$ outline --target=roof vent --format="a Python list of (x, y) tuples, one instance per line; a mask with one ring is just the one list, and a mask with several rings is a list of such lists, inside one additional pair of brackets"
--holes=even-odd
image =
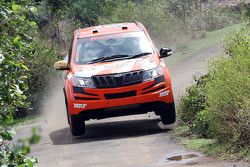
[(127, 30), (129, 28), (127, 26), (123, 26), (122, 29), (123, 30)]
[(96, 29), (92, 31), (94, 32), (92, 33), (98, 33), (98, 30)]

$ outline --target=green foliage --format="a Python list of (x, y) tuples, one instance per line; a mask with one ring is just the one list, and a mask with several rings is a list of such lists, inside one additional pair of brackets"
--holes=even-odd
[(221, 7), (221, 5), (216, 2), (203, 0), (193, 0), (189, 1), (183, 0), (175, 0), (171, 1), (167, 0), (98, 0), (95, 1), (91, 0), (68, 0), (64, 1), (60, 0), (56, 1), (46, 0), (41, 7), (44, 11), (40, 16), (40, 28), (47, 28), (48, 33), (47, 35), (51, 36), (57, 40), (57, 42), (65, 42), (63, 37), (68, 34), (64, 29), (64, 27), (70, 27), (71, 30), (80, 27), (82, 28), (90, 26), (111, 23), (138, 21), (144, 24), (147, 28), (155, 41), (160, 47), (163, 46), (176, 47), (182, 44), (190, 38), (198, 38), (204, 35), (204, 31), (210, 31), (222, 28), (231, 24), (239, 21), (239, 14), (236, 13), (226, 8)]
[(38, 35), (34, 35), (32, 43), (32, 48), (34, 48), (34, 54), (29, 58), (28, 59), (27, 65), (30, 70), (29, 69), (28, 79), (29, 77), (28, 83), (28, 87), (29, 87), (28, 91), (30, 95), (28, 99), (32, 104), (32, 108), (33, 106), (34, 110), (38, 111), (40, 108), (39, 104), (43, 101), (46, 96), (48, 92), (48, 91), (45, 90), (50, 90), (54, 85), (55, 78), (57, 78), (58, 74), (53, 68), (54, 63), (59, 59), (58, 54), (59, 56), (60, 47), (55, 43), (48, 39), (46, 39), (40, 35), (36, 34)]
[[(194, 149), (207, 149), (212, 147), (210, 146), (216, 143), (216, 140), (212, 139), (190, 139), (192, 140), (188, 139), (184, 139), (181, 141), (185, 146), (186, 144), (189, 148)], [(217, 150), (214, 155), (219, 152)]]
[[(198, 80), (197, 84), (188, 89), (188, 93), (186, 97), (183, 98), (180, 110), (180, 117), (182, 121), (190, 126), (193, 133), (200, 137), (207, 137), (215, 139), (220, 143), (224, 143), (227, 147), (223, 152), (229, 151), (236, 152), (242, 155), (242, 150), (246, 150), (250, 145), (250, 101), (250, 34), (250, 30), (247, 24), (239, 30), (225, 39), (225, 49), (229, 56), (225, 56), (217, 59), (211, 62), (208, 74), (205, 78)], [(198, 81), (202, 80), (202, 82)]]
[(193, 133), (201, 137), (209, 137), (209, 129), (208, 118), (209, 120), (208, 114), (206, 108), (206, 98), (205, 94), (206, 84), (209, 79), (209, 75), (205, 75), (197, 79), (195, 79), (196, 83), (196, 84), (192, 86), (187, 89), (187, 96), (184, 96), (180, 105), (179, 110), (180, 119), (188, 125)]
[(32, 136), (26, 139), (21, 140), (17, 145), (15, 145), (11, 146), (9, 142), (3, 141), (0, 140), (0, 146), (1, 144), (0, 151), (0, 166), (17, 167), (15, 166), (22, 167), (33, 167), (36, 162), (37, 164), (37, 160), (33, 157), (27, 157), (26, 155), (30, 153), (30, 145), (38, 143), (40, 139), (40, 136), (36, 134), (38, 133), (34, 127), (32, 130)]
[(175, 0), (171, 1), (167, 0), (144, 0), (139, 2), (129, 1), (122, 1), (118, 2), (114, 5), (112, 11), (104, 5), (104, 11), (110, 10), (108, 14), (99, 15), (98, 23), (101, 24), (123, 22), (138, 21), (144, 24), (147, 29), (152, 36), (157, 45), (162, 46), (167, 46), (178, 49), (182, 45), (190, 38), (198, 38), (203, 36), (206, 31), (211, 31), (222, 28), (231, 24), (238, 22), (239, 18), (239, 14), (234, 12), (229, 9), (221, 7), (217, 2), (196, 0), (189, 1), (183, 0)]
[(0, 115), (11, 115), (14, 110), (19, 107), (25, 107), (28, 105), (25, 101), (27, 97), (26, 91), (28, 90), (27, 79), (28, 68), (25, 62), (25, 57), (29, 57), (32, 53), (31, 43), (30, 42), (32, 39), (28, 32), (32, 31), (33, 24), (28, 18), (31, 11), (35, 7), (31, 6), (19, 5), (8, 3), (1, 2), (1, 11), (0, 16), (1, 20), (0, 35), (0, 43), (1, 47), (0, 52), (0, 76), (1, 80), (0, 85)]
[(204, 87), (208, 76), (204, 76), (198, 79), (194, 79), (196, 80), (196, 85), (194, 85), (187, 89), (187, 92), (188, 96), (184, 96), (182, 99), (182, 102), (179, 108), (180, 108), (180, 119), (182, 120), (189, 125), (192, 124), (195, 119), (196, 115), (196, 114), (205, 109), (205, 101), (206, 99), (204, 93)]
[(191, 131), (190, 127), (185, 125), (181, 126), (176, 127), (174, 131), (177, 136), (182, 137), (186, 137), (191, 135), (192, 134)]
[(230, 56), (235, 56), (239, 55), (245, 57), (249, 56), (249, 28), (246, 28), (250, 25), (245, 22), (241, 29), (239, 30), (233, 35), (226, 37), (226, 39), (224, 41), (224, 47), (227, 52)]
[(248, 23), (249, 26), (250, 24), (250, 8), (249, 4), (245, 3), (241, 3), (242, 9), (243, 7), (243, 13), (242, 11), (243, 16), (243, 20), (247, 23)]
[(233, 23), (237, 22), (239, 15), (231, 10), (226, 8), (221, 7), (221, 6), (218, 1), (196, 0), (174, 0), (172, 1), (166, 1), (166, 7), (170, 12), (172, 14), (178, 18), (182, 21), (182, 28), (188, 32), (195, 36), (196, 34), (194, 33), (197, 33), (205, 31), (211, 31), (222, 28)]
[(213, 121), (210, 126), (212, 131), (213, 136), (220, 141), (233, 143), (237, 142), (237, 145), (248, 146), (250, 145), (249, 137), (250, 133), (249, 129), (250, 125), (249, 121), (250, 119), (250, 60), (250, 37), (249, 35), (250, 31), (249, 27), (245, 27), (227, 39), (226, 43), (228, 44), (227, 52), (231, 54), (231, 58), (222, 58), (212, 63), (210, 72), (211, 78), (207, 83), (206, 89), (207, 105), (207, 109), (211, 116)]
[(182, 33), (178, 31), (178, 25), (177, 27), (178, 22), (167, 12), (166, 13), (164, 9), (159, 1), (147, 0), (146, 0), (142, 3), (135, 3), (130, 1), (126, 3), (119, 3), (115, 9), (110, 17), (99, 17), (99, 23), (101, 24), (114, 23), (127, 22), (138, 21), (142, 23), (153, 37), (154, 41), (156, 41), (158, 45), (166, 45), (171, 46), (175, 45), (178, 41), (177, 39), (181, 34)]
[(210, 133), (209, 125), (210, 121), (209, 123), (210, 119), (209, 116), (210, 116), (208, 112), (206, 111), (208, 110), (203, 110), (199, 112), (195, 115), (195, 119), (194, 120), (191, 128), (193, 133), (197, 135), (198, 137), (202, 137), (206, 138), (210, 137), (209, 133)]
[(0, 1), (0, 75), (0, 149), (0, 166), (33, 166), (35, 159), (26, 157), (29, 152), (29, 144), (36, 142), (39, 139), (33, 130), (35, 140), (20, 144), (20, 146), (11, 145), (7, 142), (12, 140), (12, 136), (16, 133), (14, 130), (8, 127), (13, 121), (13, 114), (16, 109), (20, 107), (26, 107), (30, 104), (26, 100), (29, 95), (28, 92), (27, 76), (29, 73), (26, 60), (32, 56), (33, 49), (31, 44), (32, 38), (30, 35), (36, 26), (36, 23), (29, 19), (38, 11), (33, 5), (32, 7), (32, 2), (27, 0), (28, 1), (20, 1), (18, 4), (13, 1), (10, 2), (6, 1)]
[(112, 0), (94, 0), (96, 1), (90, 0), (79, 0), (72, 3), (72, 7), (70, 11), (70, 14), (73, 15), (75, 19), (79, 20), (84, 27), (87, 26), (97, 25), (98, 23), (98, 18), (99, 16), (103, 16), (105, 13), (106, 15), (109, 14), (112, 10), (112, 6), (113, 8), (116, 4), (116, 2)]

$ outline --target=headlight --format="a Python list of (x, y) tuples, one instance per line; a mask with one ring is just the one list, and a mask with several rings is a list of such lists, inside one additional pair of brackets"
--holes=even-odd
[(151, 69), (144, 72), (143, 81), (145, 82), (146, 81), (153, 80), (158, 77), (162, 76), (164, 73), (163, 69), (160, 67), (156, 67), (158, 68)]
[(96, 88), (94, 83), (92, 79), (91, 78), (83, 77), (78, 77), (74, 76), (72, 81), (73, 85), (74, 86), (78, 87), (91, 88)]

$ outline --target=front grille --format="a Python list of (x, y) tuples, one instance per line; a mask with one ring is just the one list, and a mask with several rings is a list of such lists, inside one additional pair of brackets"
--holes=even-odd
[(94, 82), (96, 87), (99, 88), (111, 88), (127, 86), (133, 85), (137, 84), (142, 83), (144, 71), (140, 70), (142, 71), (137, 71), (121, 73), (116, 74), (102, 75), (92, 76), (92, 78)]
[(104, 93), (105, 99), (113, 99), (124, 98), (129, 97), (136, 96), (136, 91), (128, 91), (130, 92), (118, 93), (109, 94), (105, 94)]

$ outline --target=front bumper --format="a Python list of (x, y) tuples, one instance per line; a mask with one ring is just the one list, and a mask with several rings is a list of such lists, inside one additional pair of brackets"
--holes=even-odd
[[(173, 94), (171, 85), (167, 85), (165, 81), (157, 84), (153, 81), (148, 82), (135, 85), (117, 88), (99, 89), (84, 89), (84, 93), (76, 93), (70, 92), (72, 93), (68, 101), (68, 109), (70, 114), (73, 115), (79, 114), (86, 111), (90, 110), (103, 109), (120, 106), (124, 106), (136, 104), (141, 104), (153, 102), (158, 102), (173, 103)], [(112, 96), (106, 96), (108, 95), (114, 95)]]

